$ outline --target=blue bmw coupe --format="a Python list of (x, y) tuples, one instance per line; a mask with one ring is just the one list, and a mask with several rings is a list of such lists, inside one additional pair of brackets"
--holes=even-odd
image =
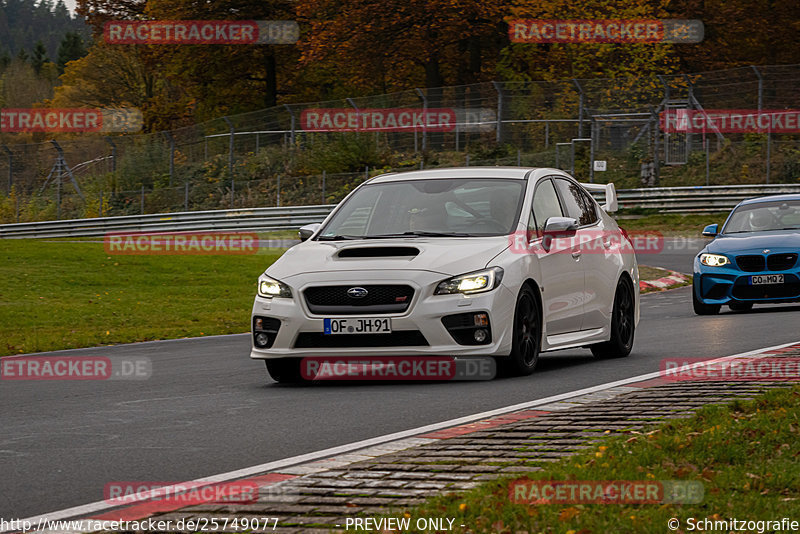
[(751, 309), (755, 303), (779, 303), (800, 301), (800, 267), (797, 262), (800, 251), (800, 193), (756, 198), (743, 201), (734, 208), (719, 232), (717, 223), (707, 226), (702, 235), (715, 238), (694, 258), (693, 301), (694, 312), (699, 315), (716, 315), (724, 304), (736, 311), (745, 311)]

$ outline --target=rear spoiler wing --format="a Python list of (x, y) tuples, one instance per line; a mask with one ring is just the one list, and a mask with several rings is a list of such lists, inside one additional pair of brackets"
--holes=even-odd
[(618, 209), (618, 204), (616, 191), (613, 183), (603, 184), (594, 184), (580, 183), (587, 190), (591, 192), (605, 192), (605, 204), (600, 205), (602, 209), (609, 213), (616, 212)]

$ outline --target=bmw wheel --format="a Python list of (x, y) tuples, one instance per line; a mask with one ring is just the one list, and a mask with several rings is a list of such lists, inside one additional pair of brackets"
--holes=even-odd
[(697, 297), (696, 289), (693, 284), (692, 290), (692, 294), (693, 308), (695, 314), (700, 315), (714, 315), (718, 314), (721, 308), (721, 305), (716, 304), (706, 304), (699, 300)]

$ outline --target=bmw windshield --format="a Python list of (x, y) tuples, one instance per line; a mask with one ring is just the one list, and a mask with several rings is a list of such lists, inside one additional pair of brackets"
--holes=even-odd
[(800, 230), (800, 201), (794, 200), (786, 201), (780, 201), (758, 202), (741, 206), (732, 213), (723, 230), (723, 234), (780, 230)]
[(507, 235), (514, 231), (523, 200), (526, 181), (515, 179), (458, 178), (398, 181), (369, 184), (362, 187), (346, 200), (319, 235), (318, 240), (363, 239), (375, 239), (397, 237), (462, 237)]

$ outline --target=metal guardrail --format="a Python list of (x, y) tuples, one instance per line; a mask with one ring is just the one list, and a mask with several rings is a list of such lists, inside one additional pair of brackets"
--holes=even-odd
[[(111, 232), (145, 232), (238, 231), (267, 231), (296, 229), (305, 224), (322, 221), (335, 205), (316, 205), (312, 206), (280, 207), (203, 211), (39, 222), (0, 225), (0, 238), (44, 238), (101, 236)], [(759, 196), (792, 193), (800, 193), (800, 184), (778, 184), (773, 185), (713, 186), (631, 189), (617, 191), (620, 209), (635, 208), (649, 208), (665, 213), (721, 212), (729, 210), (742, 200)]]
[(701, 186), (658, 188), (630, 189), (618, 191), (619, 209), (641, 208), (654, 209), (662, 213), (687, 213), (728, 211), (745, 199), (769, 195), (795, 193), (800, 193), (800, 184), (778, 184), (772, 185)]
[(335, 205), (317, 205), (313, 206), (281, 207), (184, 212), (160, 214), (35, 222), (0, 225), (0, 238), (45, 238), (102, 236), (111, 232), (181, 232), (204, 231), (267, 231), (296, 229), (303, 225), (323, 220)]

